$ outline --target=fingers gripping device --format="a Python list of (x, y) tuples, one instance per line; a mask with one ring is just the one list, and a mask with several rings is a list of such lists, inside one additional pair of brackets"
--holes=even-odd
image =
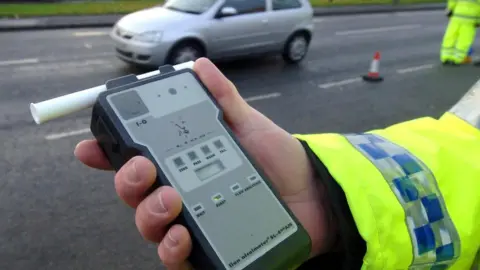
[(158, 174), (156, 181), (149, 193), (160, 186), (173, 186), (183, 199), (183, 210), (175, 222), (186, 226), (192, 237), (193, 249), (189, 259), (195, 269), (211, 270), (215, 269), (288, 270), (296, 268), (308, 258), (311, 244), (308, 234), (274, 190), (266, 176), (238, 142), (234, 135), (224, 121), (222, 111), (213, 97), (193, 71), (193, 61), (174, 66), (162, 66), (158, 70), (138, 76), (130, 75), (110, 80), (106, 84), (54, 99), (30, 105), (32, 116), (37, 124), (93, 106), (90, 129), (111, 164), (117, 172), (132, 156), (143, 155), (155, 164)]

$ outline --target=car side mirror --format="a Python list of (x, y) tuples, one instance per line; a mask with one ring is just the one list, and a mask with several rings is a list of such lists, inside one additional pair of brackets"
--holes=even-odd
[(237, 14), (237, 10), (235, 8), (231, 7), (226, 6), (228, 7), (223, 7), (220, 11), (218, 15), (220, 16), (218, 17), (225, 17), (232, 16)]

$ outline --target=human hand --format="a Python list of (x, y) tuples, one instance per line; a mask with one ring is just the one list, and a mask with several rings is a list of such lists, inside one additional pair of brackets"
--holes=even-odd
[[(332, 233), (322, 197), (324, 190), (314, 178), (313, 169), (300, 142), (290, 134), (278, 126), (243, 100), (234, 85), (208, 59), (202, 58), (195, 62), (194, 70), (224, 110), (225, 119), (245, 149), (260, 165), (288, 206), (306, 229), (312, 241), (312, 251), (311, 256), (326, 252), (332, 244)], [(191, 250), (191, 238), (186, 228), (177, 224), (167, 229), (169, 225), (179, 214), (182, 208), (182, 203), (179, 194), (171, 187), (165, 186), (159, 188), (145, 198), (145, 193), (155, 180), (156, 170), (153, 164), (147, 159), (143, 157), (134, 157), (121, 168), (115, 176), (115, 188), (120, 198), (130, 206), (136, 209), (135, 222), (140, 233), (145, 239), (158, 243), (158, 254), (162, 262), (169, 269), (189, 269), (187, 258)], [(86, 165), (98, 169), (111, 170), (109, 163), (101, 151), (95, 140), (86, 140), (79, 143), (75, 150), (75, 156)]]

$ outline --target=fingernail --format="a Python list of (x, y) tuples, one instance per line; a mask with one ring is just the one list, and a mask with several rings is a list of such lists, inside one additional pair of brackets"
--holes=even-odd
[(162, 192), (160, 191), (158, 194), (149, 201), (149, 208), (152, 213), (158, 213), (162, 214), (167, 212), (167, 209), (164, 204), (162, 196)]
[(77, 143), (74, 149), (74, 153), (75, 155), (79, 146), (80, 142), (78, 143)]
[(131, 183), (135, 184), (141, 181), (142, 180), (139, 174), (138, 173), (138, 168), (137, 161), (134, 159), (136, 158), (132, 158), (127, 165), (127, 181)]
[(169, 248), (173, 248), (179, 244), (178, 237), (179, 236), (176, 236), (172, 229), (169, 231), (164, 239), (165, 239), (164, 244)]

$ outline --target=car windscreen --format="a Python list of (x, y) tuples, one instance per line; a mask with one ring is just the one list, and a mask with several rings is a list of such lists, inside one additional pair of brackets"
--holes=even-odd
[(208, 10), (217, 0), (168, 0), (162, 7), (177, 11), (195, 14), (200, 14)]

